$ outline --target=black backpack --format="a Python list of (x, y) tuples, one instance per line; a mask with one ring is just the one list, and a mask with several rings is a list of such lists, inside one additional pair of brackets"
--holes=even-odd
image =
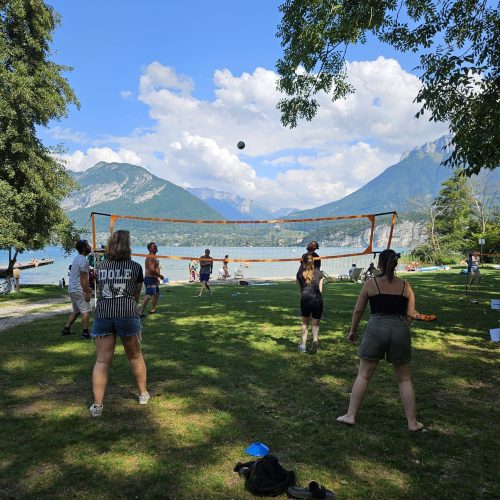
[(233, 470), (246, 478), (245, 486), (248, 491), (258, 496), (277, 496), (286, 492), (287, 488), (296, 484), (295, 472), (285, 470), (281, 465), (276, 457), (271, 455), (267, 455), (254, 461), (243, 463), (239, 462)]

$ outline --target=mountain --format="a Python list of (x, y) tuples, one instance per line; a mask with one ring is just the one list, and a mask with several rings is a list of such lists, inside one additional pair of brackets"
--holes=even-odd
[(88, 224), (90, 211), (105, 213), (133, 215), (147, 217), (214, 220), (221, 219), (221, 215), (195, 196), (178, 186), (155, 176), (145, 169), (141, 167), (125, 163), (112, 163), (100, 162), (93, 167), (83, 172), (71, 172), (72, 177), (80, 185), (81, 189), (74, 191), (63, 201), (62, 206), (70, 218), (74, 220), (80, 226)]
[(441, 183), (451, 177), (453, 172), (450, 168), (440, 165), (446, 153), (442, 151), (447, 139), (443, 137), (436, 141), (420, 146), (405, 154), (398, 163), (388, 168), (378, 176), (356, 191), (341, 199), (315, 208), (294, 213), (292, 217), (325, 217), (332, 216), (393, 211), (404, 212), (409, 209), (408, 202), (411, 198), (416, 198), (427, 195), (436, 196), (441, 188)]
[(201, 200), (229, 220), (263, 220), (274, 219), (282, 215), (288, 215), (289, 210), (294, 211), (294, 209), (280, 209), (280, 215), (261, 206), (249, 199), (242, 198), (235, 194), (208, 188), (186, 188), (189, 192)]

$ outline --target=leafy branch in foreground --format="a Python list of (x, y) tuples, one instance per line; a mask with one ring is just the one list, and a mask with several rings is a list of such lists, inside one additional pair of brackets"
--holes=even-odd
[(337, 0), (286, 0), (280, 7), (283, 17), (276, 33), (283, 48), (283, 57), (277, 62), (278, 90), (288, 95), (277, 103), (283, 125), (296, 128), (299, 119), (312, 120), (319, 109), (318, 93), (325, 92), (335, 101), (344, 98), (355, 89), (349, 84), (345, 57), (349, 44), (366, 43), (368, 34), (402, 52), (420, 53), (420, 64), (416, 69), (419, 73), (422, 86), (415, 100), (422, 106), (416, 117), (430, 113), (430, 120), (448, 122), (452, 137), (450, 144), (451, 153), (443, 163), (462, 169), (469, 176), (483, 168), (494, 169), (500, 165), (500, 19), (499, 10), (488, 1), (450, 0), (434, 3), (427, 0)]

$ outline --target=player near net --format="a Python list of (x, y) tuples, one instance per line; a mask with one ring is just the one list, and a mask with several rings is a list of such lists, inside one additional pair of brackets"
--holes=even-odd
[(158, 249), (156, 242), (150, 242), (147, 246), (149, 253), (148, 257), (145, 260), (145, 275), (144, 279), (145, 289), (145, 297), (140, 312), (140, 317), (145, 318), (145, 309), (150, 300), (152, 304), (149, 314), (154, 314), (157, 312), (156, 308), (160, 293), (159, 288), (159, 283), (164, 277), (161, 273), (161, 268), (159, 260), (156, 256)]

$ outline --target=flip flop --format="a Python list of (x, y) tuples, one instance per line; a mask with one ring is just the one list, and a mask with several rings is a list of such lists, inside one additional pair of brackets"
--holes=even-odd
[(294, 498), (311, 498), (316, 499), (335, 498), (334, 492), (317, 483), (315, 480), (309, 483), (308, 488), (292, 487), (287, 488), (287, 494)]

